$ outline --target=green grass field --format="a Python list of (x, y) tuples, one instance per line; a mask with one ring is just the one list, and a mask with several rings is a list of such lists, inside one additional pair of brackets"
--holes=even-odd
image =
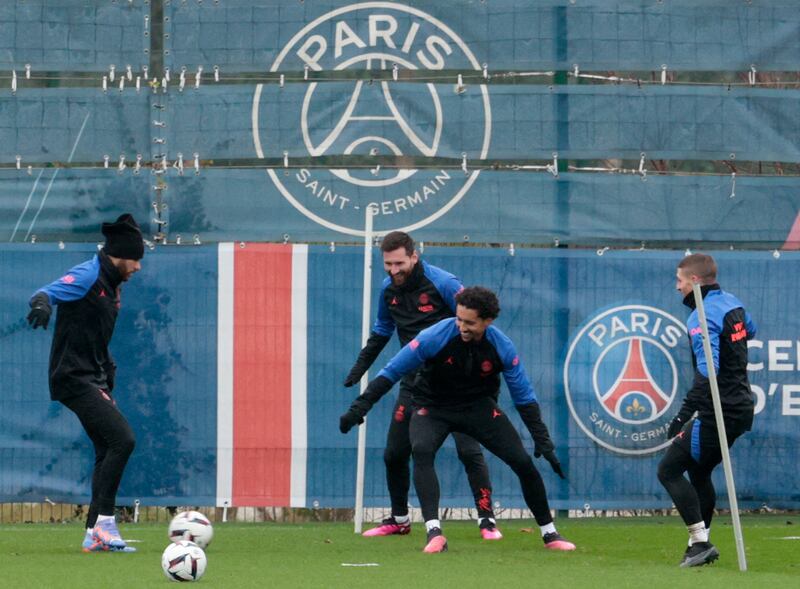
[[(450, 548), (448, 553), (431, 555), (420, 553), (424, 542), (423, 526), (416, 523), (410, 536), (365, 539), (352, 533), (352, 525), (339, 523), (279, 524), (216, 523), (214, 541), (207, 550), (208, 568), (200, 586), (233, 588), (314, 587), (400, 587), (412, 589), (491, 587), (657, 588), (696, 587), (767, 587), (771, 589), (800, 586), (800, 520), (797, 516), (744, 516), (743, 520), (749, 572), (739, 573), (730, 519), (717, 518), (711, 538), (723, 554), (717, 564), (695, 569), (679, 569), (677, 565), (685, 546), (686, 533), (679, 518), (647, 518), (559, 520), (559, 530), (579, 547), (573, 554), (545, 551), (532, 521), (499, 522), (505, 538), (497, 542), (482, 541), (473, 522), (444, 522)], [(170, 586), (160, 567), (160, 554), (167, 545), (166, 524), (129, 524), (122, 527), (123, 536), (139, 549), (136, 554), (82, 554), (79, 547), (83, 534), (80, 525), (42, 524), (0, 526), (0, 588), (137, 588)]]

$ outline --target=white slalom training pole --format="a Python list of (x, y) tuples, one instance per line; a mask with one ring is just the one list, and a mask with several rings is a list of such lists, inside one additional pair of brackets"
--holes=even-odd
[[(370, 335), (372, 263), (373, 217), (374, 213), (372, 206), (366, 207), (364, 241), (364, 261), (363, 284), (362, 315), (362, 348), (365, 346)], [(357, 468), (356, 495), (354, 522), (354, 533), (358, 534), (362, 533), (363, 517), (365, 458), (366, 434), (367, 421), (365, 416), (364, 424), (358, 428)], [(360, 394), (364, 393), (369, 380), (367, 371), (362, 377), (360, 383)]]
[(703, 347), (707, 365), (708, 375), (718, 432), (724, 472), (729, 500), (737, 550), (739, 570), (743, 572), (747, 570), (747, 565), (737, 499), (734, 482), (731, 462), (718, 385), (711, 346), (709, 333), (700, 284), (694, 282), (693, 290), (703, 341)]

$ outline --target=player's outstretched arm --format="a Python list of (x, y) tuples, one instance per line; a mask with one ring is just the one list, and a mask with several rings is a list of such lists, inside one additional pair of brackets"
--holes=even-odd
[(364, 422), (364, 418), (368, 412), (372, 407), (384, 394), (390, 390), (394, 383), (389, 379), (383, 376), (378, 376), (370, 382), (363, 394), (358, 397), (352, 402), (350, 407), (340, 418), (339, 428), (341, 433), (346, 434), (355, 426)]
[(46, 330), (52, 313), (52, 308), (47, 294), (39, 290), (30, 300), (29, 303), (31, 309), (26, 318), (30, 326), (34, 329), (41, 327)]
[(350, 387), (359, 382), (364, 374), (369, 368), (386, 345), (390, 341), (390, 336), (382, 335), (373, 331), (361, 351), (355, 363), (349, 372), (343, 384), (346, 387)]
[(517, 409), (532, 437), (535, 444), (534, 457), (544, 457), (549, 463), (554, 472), (562, 479), (566, 479), (566, 476), (558, 458), (555, 453), (554, 445), (550, 437), (548, 429), (541, 419), (541, 414), (538, 402), (525, 405), (518, 405)]
[(33, 328), (42, 327), (46, 330), (52, 311), (51, 304), (57, 304), (83, 298), (97, 279), (100, 265), (96, 256), (95, 258), (71, 268), (66, 274), (59, 279), (37, 290), (29, 300), (31, 310), (27, 317), (27, 321)]

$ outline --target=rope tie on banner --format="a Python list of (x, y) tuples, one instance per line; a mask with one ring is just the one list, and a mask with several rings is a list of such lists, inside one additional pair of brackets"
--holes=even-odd
[(463, 76), (462, 74), (458, 74), (457, 78), (457, 82), (455, 86), (454, 90), (456, 94), (462, 94), (466, 91), (466, 87), (463, 81)]
[(748, 73), (748, 79), (750, 86), (755, 86), (756, 82), (756, 77), (757, 71), (755, 65), (751, 65), (750, 70)]
[(17, 90), (17, 77), (16, 70), (12, 70), (11, 89), (13, 95), (15, 95)]
[(199, 153), (195, 152), (193, 155), (194, 159), (194, 165), (195, 175), (199, 175), (200, 173), (200, 166)]
[(21, 159), (22, 159), (20, 155), (16, 155), (15, 157), (16, 163), (16, 169), (19, 170), (21, 169)]
[(645, 160), (646, 154), (642, 151), (640, 158), (639, 167), (637, 172), (640, 176), (643, 182), (647, 179), (647, 171), (645, 167)]
[(179, 92), (183, 92), (185, 86), (186, 78), (186, 67), (182, 65), (179, 77)]
[(141, 153), (137, 153), (136, 158), (136, 160), (133, 171), (137, 176), (140, 172), (142, 165), (142, 155)]
[(141, 78), (140, 76), (136, 76), (135, 84), (136, 92), (139, 93), (140, 93), (141, 87)]
[(184, 174), (184, 165), (183, 156), (182, 152), (178, 152), (177, 157), (177, 159), (174, 165), (178, 171), (179, 176), (183, 176)]
[(29, 64), (25, 64), (25, 75), (26, 79), (30, 79), (31, 77), (31, 64), (27, 63)]
[(554, 151), (553, 156), (553, 163), (546, 166), (547, 171), (551, 173), (555, 177), (557, 178), (559, 174), (558, 169), (558, 153)]
[(132, 81), (133, 79), (132, 65), (126, 65), (126, 76), (128, 81)]
[(116, 65), (112, 64), (109, 67), (109, 73), (108, 75), (110, 83), (115, 81), (115, 66)]
[(668, 65), (664, 64), (661, 67), (661, 85), (665, 85), (667, 81), (667, 66)]
[(287, 151), (283, 151), (283, 167), (288, 169), (289, 165), (289, 152)]
[(199, 89), (201, 81), (203, 69), (203, 65), (199, 65), (197, 71), (195, 75), (195, 83), (194, 85), (195, 89)]
[(737, 195), (735, 194), (736, 180), (736, 173), (735, 171), (731, 173), (731, 191), (729, 195), (729, 198), (733, 198)]
[(143, 78), (146, 80), (148, 80), (149, 71), (149, 67), (148, 65), (144, 65), (142, 66)]
[(465, 175), (468, 175), (469, 173), (467, 162), (467, 156), (466, 152), (462, 152), (462, 161), (461, 168)]
[(220, 79), (220, 69), (218, 65), (214, 65), (213, 67), (214, 75), (214, 81), (219, 83)]
[(118, 169), (118, 173), (122, 173), (126, 168), (125, 159), (125, 155), (121, 153), (117, 169)]
[[(381, 167), (381, 164), (376, 164), (378, 165), (374, 168), (370, 170), (373, 176), (377, 176), (380, 171)], [(369, 155), (372, 156), (376, 156), (380, 153), (377, 147), (374, 147), (370, 149)]]
[(399, 73), (399, 67), (397, 63), (393, 63), (392, 68), (392, 76), (394, 81), (398, 81)]

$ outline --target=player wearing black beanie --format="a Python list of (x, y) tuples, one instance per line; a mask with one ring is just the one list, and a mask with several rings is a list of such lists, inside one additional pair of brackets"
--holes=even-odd
[(108, 551), (134, 552), (135, 548), (127, 546), (121, 537), (114, 518), (116, 494), (126, 465), (135, 445), (134, 433), (112, 396), (115, 384), (116, 366), (108, 348), (119, 312), (121, 284), (141, 269), (141, 259), (144, 253), (144, 241), (138, 225), (132, 215), (125, 213), (112, 223), (103, 223), (101, 230), (106, 239), (103, 249), (91, 259), (68, 270), (61, 278), (37, 290), (29, 301), (31, 310), (27, 318), (31, 326), (47, 328), (54, 304), (59, 306), (50, 355), (49, 383), (52, 400), (60, 402), (76, 414), (96, 449), (86, 533), (82, 546), (84, 552)]

